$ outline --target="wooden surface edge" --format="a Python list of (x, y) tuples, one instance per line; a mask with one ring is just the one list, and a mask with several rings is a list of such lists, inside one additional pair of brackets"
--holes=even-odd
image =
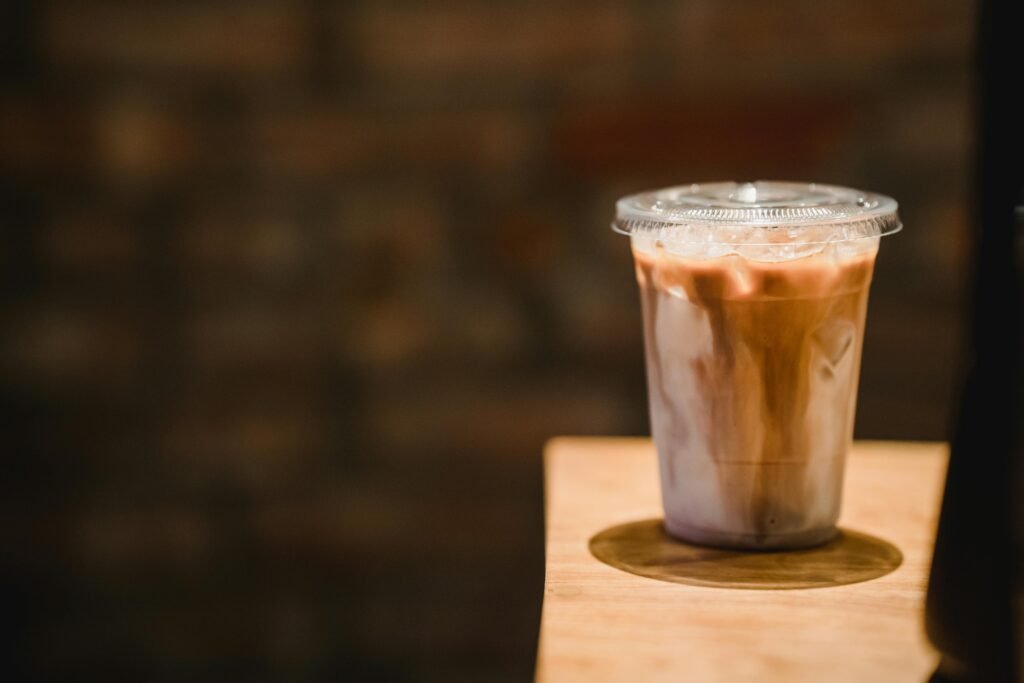
[[(555, 642), (547, 643), (543, 637), (551, 615), (546, 608), (553, 590), (559, 587), (551, 583), (552, 579), (557, 579), (557, 573), (553, 573), (554, 565), (550, 564), (552, 531), (562, 532), (552, 517), (552, 504), (560, 505), (557, 491), (553, 490), (551, 476), (555, 474), (566, 474), (557, 467), (563, 457), (571, 459), (586, 457), (588, 450), (600, 451), (598, 459), (615, 458), (614, 449), (621, 448), (627, 451), (622, 454), (623, 459), (637, 459), (646, 450), (644, 457), (655, 457), (654, 447), (650, 437), (635, 437), (556, 436), (548, 440), (543, 446), (543, 466), (544, 484), (543, 488), (544, 522), (544, 584), (538, 636), (537, 656), (534, 665), (534, 681), (550, 681), (554, 671), (551, 667), (550, 656), (557, 651), (549, 648), (555, 646)], [(949, 443), (942, 441), (900, 441), (871, 439), (855, 441), (851, 450), (875, 461), (890, 451), (899, 450), (891, 455), (897, 458), (908, 457), (913, 460), (919, 457), (930, 458), (940, 452), (944, 457), (948, 457)], [(940, 480), (945, 481), (945, 465)], [(941, 502), (941, 487), (939, 493)]]

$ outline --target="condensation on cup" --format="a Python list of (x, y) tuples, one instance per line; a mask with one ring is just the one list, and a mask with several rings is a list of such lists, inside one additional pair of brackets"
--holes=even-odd
[(820, 183), (760, 182), (692, 184), (633, 195), (619, 200), (614, 229), (630, 236), (642, 302), (651, 427), (658, 455), (666, 531), (679, 539), (705, 545), (749, 549), (799, 548), (824, 543), (837, 534), (845, 458), (851, 444), (868, 292), (881, 237), (901, 230), (896, 201), (886, 196)]

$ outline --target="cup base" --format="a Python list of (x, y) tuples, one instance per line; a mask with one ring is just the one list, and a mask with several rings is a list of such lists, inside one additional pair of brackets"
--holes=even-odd
[(838, 533), (837, 527), (833, 526), (786, 534), (749, 534), (714, 531), (690, 526), (666, 519), (664, 523), (667, 533), (678, 540), (698, 545), (720, 548), (742, 550), (791, 550), (811, 547), (824, 544), (836, 537)]

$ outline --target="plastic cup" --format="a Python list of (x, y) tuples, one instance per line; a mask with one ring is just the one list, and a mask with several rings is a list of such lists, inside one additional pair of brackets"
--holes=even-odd
[(830, 185), (760, 181), (752, 183), (711, 183), (674, 187), (625, 197), (618, 202), (614, 229), (630, 236), (642, 301), (650, 418), (658, 457), (666, 530), (677, 538), (698, 544), (745, 549), (799, 548), (823, 543), (836, 536), (846, 455), (851, 444), (868, 292), (881, 236), (901, 230), (896, 202), (889, 197)]

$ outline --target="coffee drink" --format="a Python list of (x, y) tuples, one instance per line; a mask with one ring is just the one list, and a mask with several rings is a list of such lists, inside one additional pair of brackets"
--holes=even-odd
[[(689, 222), (690, 233), (660, 229), (657, 234), (633, 229), (631, 242), (642, 300), (651, 425), (658, 453), (666, 530), (677, 538), (709, 545), (746, 548), (791, 548), (818, 544), (834, 536), (840, 508), (845, 456), (851, 444), (868, 292), (882, 229), (857, 223), (852, 232), (820, 219), (793, 229), (772, 225), (711, 226), (698, 233)], [(744, 205), (785, 202), (787, 185), (762, 183), (755, 186), (754, 203), (741, 198), (745, 187), (732, 184), (731, 201)], [(694, 239), (720, 236), (723, 231), (733, 242)]]
[(651, 422), (659, 450), (668, 531), (684, 538), (719, 545), (769, 546), (810, 544), (833, 536), (839, 510), (844, 458), (851, 441), (864, 321), (875, 250), (839, 260), (821, 254), (781, 264), (752, 261), (737, 255), (704, 260), (676, 257), (661, 248), (652, 253), (634, 250), (643, 306)]

